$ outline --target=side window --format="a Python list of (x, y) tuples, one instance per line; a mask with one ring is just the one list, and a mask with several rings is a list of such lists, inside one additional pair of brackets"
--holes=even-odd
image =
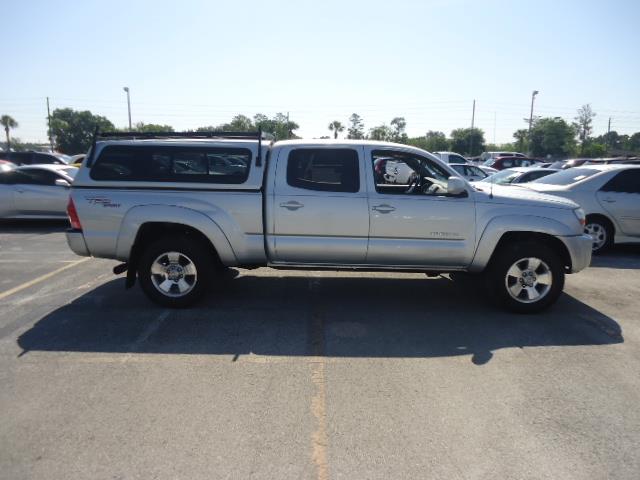
[(601, 188), (602, 191), (624, 193), (640, 193), (640, 169), (632, 169), (620, 172), (615, 176)]
[(432, 161), (424, 157), (409, 153), (384, 150), (372, 151), (372, 158), (376, 192), (386, 194), (411, 194), (442, 195), (447, 193), (447, 180), (450, 174)]
[(511, 159), (504, 159), (502, 163), (503, 168), (512, 168), (514, 165), (514, 161)]
[(347, 192), (354, 193), (360, 190), (358, 153), (351, 149), (295, 149), (290, 152), (287, 164), (287, 183), (294, 187), (310, 190), (336, 192)]
[(40, 169), (27, 169), (17, 171), (12, 183), (19, 184), (25, 184), (49, 186), (55, 185), (55, 180), (59, 177), (53, 172)]
[(58, 159), (50, 155), (48, 155), (40, 153), (35, 153), (34, 156), (34, 163), (43, 164), (50, 164), (61, 163)]
[(449, 163), (467, 163), (467, 160), (463, 157), (459, 155), (450, 155), (449, 158)]
[(103, 149), (90, 172), (91, 177), (95, 180), (169, 182), (184, 182), (238, 184), (243, 183), (248, 177), (252, 156), (249, 150), (241, 148), (214, 148), (200, 147), (196, 148), (152, 146), (108, 146)]
[(467, 172), (465, 172), (465, 166), (461, 165), (451, 165), (452, 168), (458, 173), (462, 175), (465, 175), (469, 173)]
[(477, 176), (482, 178), (486, 177), (486, 173), (485, 175), (483, 171), (478, 168), (474, 166), (467, 166), (467, 170), (468, 169), (470, 175)]

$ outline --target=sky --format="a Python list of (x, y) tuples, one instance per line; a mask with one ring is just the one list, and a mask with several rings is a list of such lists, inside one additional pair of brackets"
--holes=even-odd
[(428, 130), (450, 131), (471, 126), (472, 104), (476, 99), (475, 126), (484, 129), (486, 142), (511, 142), (514, 130), (527, 127), (532, 90), (538, 90), (533, 114), (573, 119), (579, 106), (589, 103), (595, 112), (594, 135), (605, 133), (610, 116), (612, 130), (629, 134), (640, 130), (640, 0), (547, 0), (532, 1), (464, 0), (273, 1), (269, 2), (240, 1), (64, 1), (6, 0), (1, 10), (5, 60), (0, 77), (0, 114), (10, 114), (20, 125), (12, 134), (24, 141), (46, 141), (46, 97), (50, 98), (51, 109), (68, 107), (106, 116), (119, 128), (128, 125), (125, 86), (131, 88), (132, 122), (169, 124), (179, 131), (223, 123), (240, 113), (244, 115), (286, 113), (302, 127), (295, 133), (308, 139), (330, 134), (326, 126), (335, 119), (346, 125), (351, 112), (361, 114), (367, 129), (404, 116), (409, 136), (423, 135)]

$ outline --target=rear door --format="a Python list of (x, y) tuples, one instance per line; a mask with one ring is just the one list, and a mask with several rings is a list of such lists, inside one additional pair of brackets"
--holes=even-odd
[(13, 197), (14, 193), (13, 185), (10, 184), (11, 178), (15, 173), (10, 171), (0, 173), (0, 218), (5, 217), (12, 216), (14, 213), (13, 209), (14, 203)]
[(597, 197), (599, 202), (604, 209), (612, 215), (622, 230), (623, 234), (631, 236), (640, 236), (640, 168), (621, 171), (618, 173), (597, 192)]
[(276, 263), (321, 264), (361, 264), (365, 262), (369, 228), (369, 219), (366, 187), (363, 177), (362, 147), (337, 147), (333, 146), (303, 147), (289, 146), (280, 150), (276, 165), (274, 194), (270, 200), (273, 224), (273, 258)]
[(18, 215), (64, 216), (69, 194), (69, 189), (62, 186), (55, 185), (55, 179), (63, 178), (51, 171), (42, 169), (32, 168), (17, 171), (13, 181), (14, 195), (14, 207)]
[[(418, 266), (445, 266), (456, 267), (468, 265), (471, 261), (475, 243), (475, 205), (470, 192), (454, 197), (445, 193), (449, 173), (434, 161), (412, 152), (393, 148), (365, 147), (365, 156), (368, 169), (370, 236), (366, 263), (375, 265)], [(404, 169), (410, 169), (413, 173), (406, 182), (390, 181), (389, 177), (375, 173), (371, 166), (380, 158), (392, 158), (395, 164), (404, 164)]]

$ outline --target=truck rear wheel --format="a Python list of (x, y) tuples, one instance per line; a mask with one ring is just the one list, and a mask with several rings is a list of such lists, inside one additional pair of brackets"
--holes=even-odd
[(487, 272), (490, 292), (496, 301), (508, 309), (518, 313), (536, 313), (548, 307), (556, 301), (563, 290), (564, 282), (564, 268), (559, 256), (554, 250), (543, 244), (524, 243), (517, 245), (510, 245), (497, 254)]
[(162, 306), (173, 308), (183, 308), (191, 305), (201, 298), (210, 284), (214, 270), (213, 266), (214, 262), (212, 256), (208, 250), (200, 241), (182, 236), (172, 236), (157, 240), (144, 249), (138, 264), (138, 275), (141, 287), (144, 292), (153, 302)]

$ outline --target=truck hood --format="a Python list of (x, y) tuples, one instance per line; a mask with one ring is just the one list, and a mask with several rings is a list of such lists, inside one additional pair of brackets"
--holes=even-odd
[[(473, 185), (480, 191), (477, 192), (478, 200), (488, 203), (502, 203), (511, 205), (534, 206), (543, 206), (557, 208), (575, 209), (580, 206), (571, 200), (547, 193), (542, 193), (524, 186), (510, 185), (501, 185), (493, 184), (493, 189), (491, 189), (491, 184), (486, 182), (478, 182)], [(491, 190), (493, 198), (490, 198)]]

